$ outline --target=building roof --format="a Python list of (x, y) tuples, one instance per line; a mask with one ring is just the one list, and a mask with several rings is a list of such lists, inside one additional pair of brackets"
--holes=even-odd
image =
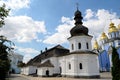
[(38, 65), (37, 67), (54, 67), (54, 65), (50, 62), (52, 61), (48, 60), (43, 63)]
[(79, 12), (78, 8), (74, 15), (75, 17), (74, 16), (75, 23), (75, 27), (73, 27), (70, 31), (71, 37), (75, 36), (84, 35), (82, 34), (87, 35), (88, 35), (88, 30), (89, 32), (88, 28), (82, 25), (83, 24), (82, 21), (83, 18), (80, 11)]
[(42, 60), (52, 57), (58, 57), (66, 55), (68, 52), (69, 54), (69, 50), (65, 48), (60, 45), (58, 45), (45, 51), (35, 57), (28, 62), (27, 65), (33, 65), (33, 63), (41, 63), (41, 59)]

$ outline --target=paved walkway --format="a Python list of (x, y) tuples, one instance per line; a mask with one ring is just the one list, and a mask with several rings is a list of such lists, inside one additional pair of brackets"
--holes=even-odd
[(57, 77), (37, 77), (27, 76), (19, 74), (15, 74), (14, 76), (16, 76), (16, 79), (14, 79), (14, 77), (11, 79), (10, 80), (112, 80), (111, 73), (107, 72), (103, 72), (105, 73), (101, 73), (101, 78), (99, 79), (87, 79), (75, 78), (71, 78)]
[(23, 76), (19, 74), (11, 74), (9, 78), (10, 79), (5, 79), (8, 80), (31, 80), (29, 79), (28, 78)]

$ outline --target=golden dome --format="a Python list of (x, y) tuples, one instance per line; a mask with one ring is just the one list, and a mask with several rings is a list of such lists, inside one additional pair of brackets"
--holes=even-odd
[(101, 40), (106, 39), (108, 39), (107, 35), (103, 32), (100, 38)]
[(119, 30), (115, 27), (117, 26), (114, 26), (114, 23), (110, 23), (109, 27), (110, 25), (109, 29), (108, 33), (109, 31), (109, 33), (118, 31)]
[(95, 40), (94, 43), (93, 48), (95, 49), (99, 49), (99, 46), (97, 40)]
[(118, 30), (120, 30), (120, 23), (118, 26)]

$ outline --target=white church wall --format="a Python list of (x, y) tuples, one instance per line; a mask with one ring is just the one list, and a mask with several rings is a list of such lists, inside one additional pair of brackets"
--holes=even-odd
[(65, 68), (66, 64), (66, 57), (65, 56), (63, 57), (59, 57), (59, 61), (61, 69), (61, 75), (66, 75), (66, 66)]
[(23, 72), (25, 75), (29, 75), (29, 67), (24, 67), (23, 70), (24, 68)]
[(58, 57), (51, 57), (50, 60), (53, 65), (54, 65), (53, 72), (54, 70), (54, 74), (60, 74), (60, 68), (59, 70), (60, 64), (58, 61)]
[(51, 67), (40, 67), (39, 66), (37, 75), (40, 76), (46, 76), (46, 72), (48, 69), (49, 73), (49, 76), (53, 76), (53, 68)]
[[(93, 50), (92, 49), (91, 45), (92, 47), (91, 42), (92, 37), (86, 36), (75, 36), (73, 37), (68, 39), (70, 43), (70, 52), (78, 51), (82, 50)], [(78, 43), (81, 43), (81, 49), (78, 48)], [(74, 48), (72, 50), (72, 46), (71, 46), (73, 43)], [(88, 49), (87, 48), (86, 42), (87, 44), (88, 42)]]
[(40, 76), (44, 75), (43, 72), (43, 68), (38, 68), (37, 71), (38, 69), (37, 75)]
[[(99, 75), (99, 67), (98, 62), (97, 55), (93, 54), (74, 54), (70, 55), (61, 57), (60, 63), (62, 64), (60, 65), (62, 68), (62, 75), (65, 76), (63, 75), (72, 76), (90, 76)], [(82, 69), (80, 69), (80, 62), (82, 65)], [(69, 69), (69, 64), (71, 64), (71, 69)]]
[(37, 67), (35, 66), (29, 66), (29, 74), (32, 74), (36, 73)]
[[(72, 75), (73, 75), (74, 69), (72, 65), (74, 65), (73, 62), (74, 56), (68, 55), (69, 56), (64, 56), (59, 58), (60, 65), (62, 73), (60, 73), (64, 76), (65, 75), (69, 75), (67, 74)], [(69, 69), (69, 63), (71, 65), (71, 69)]]
[(26, 66), (28, 67), (23, 67), (21, 70), (21, 74), (29, 75), (32, 74), (36, 73), (37, 67), (35, 66)]
[(42, 63), (43, 63), (48, 60), (50, 60), (53, 65), (54, 65), (53, 72), (55, 74), (60, 74), (60, 70), (59, 67), (60, 69), (60, 64), (58, 60), (58, 57), (52, 57), (50, 58), (49, 58), (42, 60), (41, 64)]

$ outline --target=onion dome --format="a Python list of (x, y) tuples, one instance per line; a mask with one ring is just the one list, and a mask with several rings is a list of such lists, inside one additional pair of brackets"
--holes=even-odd
[(103, 32), (101, 35), (100, 40), (108, 39), (107, 35)]
[(99, 49), (99, 46), (97, 40), (95, 40), (94, 43), (93, 48), (95, 49)]
[(110, 33), (119, 31), (118, 30), (116, 27), (115, 25), (114, 27), (114, 23), (110, 23), (109, 27), (110, 25), (109, 30), (108, 32)]
[(72, 28), (70, 32), (71, 34), (71, 36), (76, 36), (81, 35), (85, 34), (83, 35), (88, 35), (88, 28), (82, 25), (83, 23), (82, 22), (83, 16), (82, 18), (81, 13), (77, 8), (77, 10), (74, 15), (75, 17), (74, 16), (75, 23), (75, 27)]
[(118, 26), (118, 30), (120, 30), (120, 23)]

